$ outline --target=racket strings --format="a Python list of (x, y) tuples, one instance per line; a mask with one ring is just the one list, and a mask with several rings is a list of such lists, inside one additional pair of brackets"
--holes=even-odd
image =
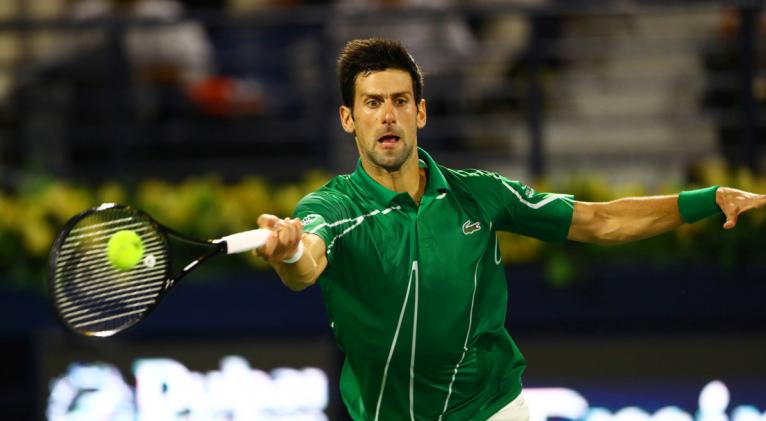
[[(105, 291), (113, 291), (113, 287), (114, 279), (107, 277), (96, 281), (90, 282), (84, 282), (77, 284), (58, 285), (55, 287), (56, 291), (65, 293), (74, 291), (76, 289), (78, 292), (92, 294), (94, 298), (99, 294)], [(147, 283), (153, 283), (157, 279), (151, 275), (156, 275), (153, 270), (151, 272), (145, 271), (137, 271), (136, 276), (142, 276), (138, 280), (131, 282), (131, 288), (124, 288), (124, 290), (134, 289), (137, 286), (143, 285)], [(104, 272), (103, 270), (98, 272)]]
[[(143, 214), (128, 208), (119, 207), (96, 211), (82, 218), (67, 234), (60, 245), (54, 271), (53, 294), (62, 319), (73, 328), (87, 335), (106, 336), (137, 323), (153, 306), (166, 286), (169, 263), (165, 237), (157, 231), (153, 222)], [(129, 229), (139, 235), (143, 244), (143, 256), (136, 266), (127, 270), (118, 269), (110, 263), (107, 252), (108, 241), (116, 232)]]
[[(162, 284), (158, 285), (156, 281), (161, 279), (159, 276), (137, 285), (122, 289), (118, 291), (108, 290), (105, 289), (97, 293), (90, 291), (88, 293), (90, 299), (77, 302), (69, 301), (63, 298), (59, 306), (60, 311), (69, 311), (70, 308), (88, 305), (88, 310), (93, 310), (103, 306), (107, 306), (114, 300), (120, 300), (124, 303), (147, 297), (151, 295), (153, 299), (162, 289)], [(64, 291), (64, 296), (68, 293)], [(73, 310), (72, 314), (77, 313)]]
[[(105, 257), (106, 254), (104, 250), (90, 250), (84, 253), (78, 254), (71, 253), (71, 257), (77, 257), (81, 260), (77, 263), (79, 273), (87, 273), (92, 278), (96, 278), (100, 275), (107, 273), (112, 273), (114, 269)], [(165, 248), (160, 244), (145, 249), (143, 253), (147, 256), (151, 255), (155, 256)], [(139, 265), (133, 271), (132, 276), (153, 272), (153, 268), (145, 265)], [(56, 273), (63, 273), (63, 268), (57, 268)]]
[(107, 326), (95, 326), (96, 320), (104, 320), (101, 316), (109, 313), (112, 317), (105, 320), (116, 320), (123, 313), (127, 315), (137, 314), (133, 311), (125, 311), (139, 306), (142, 311), (148, 311), (163, 289), (165, 275), (159, 275), (147, 279), (142, 285), (126, 288), (116, 283), (134, 285), (124, 280), (115, 281), (116, 278), (108, 279), (103, 289), (78, 289), (76, 283), (72, 283), (75, 288), (60, 289), (56, 292), (61, 296), (59, 308), (61, 314), (70, 324), (76, 322), (75, 328), (80, 329), (87, 326), (89, 330), (112, 330), (123, 324), (130, 325), (134, 320), (115, 321), (116, 325), (111, 327)]

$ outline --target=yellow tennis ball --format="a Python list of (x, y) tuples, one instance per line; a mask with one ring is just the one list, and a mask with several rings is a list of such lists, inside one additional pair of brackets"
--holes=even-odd
[(107, 246), (107, 253), (108, 261), (117, 269), (125, 271), (131, 269), (140, 262), (143, 256), (144, 249), (142, 240), (138, 234), (131, 230), (121, 230), (114, 234), (109, 240)]

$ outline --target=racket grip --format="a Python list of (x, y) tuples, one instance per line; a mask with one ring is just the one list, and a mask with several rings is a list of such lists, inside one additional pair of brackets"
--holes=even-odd
[(255, 249), (264, 245), (272, 231), (265, 229), (255, 229), (234, 234), (223, 237), (214, 242), (225, 242), (227, 247), (227, 254), (233, 254), (245, 252)]

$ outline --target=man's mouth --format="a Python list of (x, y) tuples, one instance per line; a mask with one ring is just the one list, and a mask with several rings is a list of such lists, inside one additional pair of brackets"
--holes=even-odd
[(398, 138), (400, 137), (395, 135), (389, 134), (390, 135), (385, 135), (381, 137), (378, 139), (378, 143), (385, 144), (392, 144), (398, 142), (400, 138)]

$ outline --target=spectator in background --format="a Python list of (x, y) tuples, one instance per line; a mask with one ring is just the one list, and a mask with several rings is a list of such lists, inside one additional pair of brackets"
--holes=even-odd
[(303, 120), (312, 118), (325, 110), (324, 98), (327, 94), (324, 88), (327, 78), (323, 75), (325, 28), (325, 21), (312, 17), (318, 15), (301, 7), (326, 3), (331, 0), (228, 0), (226, 9), (229, 14), (247, 19), (254, 18), (254, 25), (217, 26), (210, 31), (216, 44), (220, 46), (219, 63), (224, 72), (243, 78), (256, 78), (263, 88), (266, 111), (271, 115)]
[[(114, 42), (121, 51), (123, 63), (130, 70), (125, 83), (134, 88), (136, 108), (139, 113), (160, 115), (165, 112), (188, 112), (194, 107), (213, 115), (257, 112), (260, 104), (257, 91), (253, 86), (217, 74), (213, 48), (203, 24), (184, 18), (185, 8), (178, 0), (69, 0), (66, 16), (71, 21), (84, 23), (101, 19), (122, 18), (135, 20), (125, 28), (97, 28), (68, 32), (39, 66), (47, 71), (64, 72), (62, 76), (75, 79), (96, 71), (110, 73), (114, 68), (104, 67), (103, 56), (115, 59)], [(107, 75), (97, 80), (109, 80)], [(115, 41), (109, 37), (121, 38)]]
[[(476, 23), (480, 46), (492, 54), (482, 54), (480, 58), (471, 69), (471, 83), (467, 88), (466, 95), (473, 101), (481, 101), (475, 106), (484, 108), (491, 107), (498, 102), (493, 100), (513, 93), (505, 93), (508, 77), (531, 41), (532, 33), (532, 22), (523, 10), (511, 12), (502, 12), (482, 16), (481, 20)], [(548, 0), (480, 0), (479, 4), (488, 7), (496, 7), (506, 5), (510, 5), (522, 7), (540, 7), (546, 4)]]
[[(753, 62), (754, 68), (753, 92), (742, 92), (741, 43), (739, 36), (741, 23), (739, 10), (733, 8), (725, 10), (721, 15), (718, 26), (702, 49), (701, 56), (702, 62), (707, 78), (702, 100), (703, 107), (712, 113), (716, 126), (720, 152), (731, 169), (746, 165), (748, 152), (745, 148), (743, 134), (743, 117), (741, 113), (742, 95), (753, 95), (757, 110), (754, 136), (760, 149), (766, 142), (766, 119), (763, 115), (766, 110), (766, 48), (756, 48), (756, 56)], [(755, 45), (766, 43), (766, 15), (761, 14), (754, 35), (758, 38)]]
[[(471, 14), (470, 24), (477, 37), (472, 61), (466, 67), (466, 76), (461, 95), (462, 108), (473, 115), (481, 114), (503, 115), (498, 120), (509, 127), (521, 126), (530, 121), (530, 104), (548, 105), (555, 96), (558, 71), (566, 65), (566, 60), (559, 47), (564, 29), (565, 20), (560, 12), (556, 12), (557, 0), (477, 0), (470, 5), (480, 6), (481, 13)], [(464, 139), (466, 146), (474, 151), (505, 151), (513, 142), (508, 142), (514, 130), (497, 130), (487, 131), (474, 129), (467, 131), (475, 135)]]
[[(43, 171), (65, 176), (81, 159), (88, 160), (90, 156), (110, 157), (117, 168), (125, 159), (126, 145), (168, 137), (153, 131), (151, 135), (142, 135), (136, 131), (155, 130), (169, 120), (180, 118), (187, 121), (205, 116), (222, 117), (259, 113), (263, 110), (260, 92), (256, 84), (217, 74), (213, 47), (202, 24), (184, 17), (185, 6), (177, 0), (69, 0), (62, 18), (80, 25), (61, 31), (57, 42), (49, 51), (23, 71), (13, 100), (24, 105), (17, 118), (25, 131), (28, 164)], [(174, 134), (168, 140), (185, 138), (184, 134)]]
[[(149, 19), (159, 21), (162, 25), (150, 26), (135, 26), (127, 29), (124, 41), (127, 56), (139, 80), (155, 81), (171, 83), (192, 84), (208, 78), (213, 74), (214, 68), (212, 47), (202, 25), (194, 21), (182, 20), (184, 12), (183, 4), (174, 0), (79, 0), (74, 2), (70, 12), (73, 20), (78, 21), (117, 16), (138, 19)], [(85, 41), (78, 39), (63, 48), (75, 49)]]
[[(465, 94), (481, 112), (490, 112), (500, 110), (516, 111), (522, 108), (527, 100), (527, 92), (532, 76), (546, 76), (559, 70), (566, 65), (565, 56), (557, 49), (564, 32), (562, 14), (546, 9), (559, 7), (557, 0), (481, 0), (480, 4), (488, 8), (499, 7), (498, 13), (486, 13), (476, 26), (479, 36), (480, 48), (486, 49), (487, 53), (481, 55), (471, 70), (471, 83)], [(508, 5), (516, 6), (518, 9), (502, 9)]]

